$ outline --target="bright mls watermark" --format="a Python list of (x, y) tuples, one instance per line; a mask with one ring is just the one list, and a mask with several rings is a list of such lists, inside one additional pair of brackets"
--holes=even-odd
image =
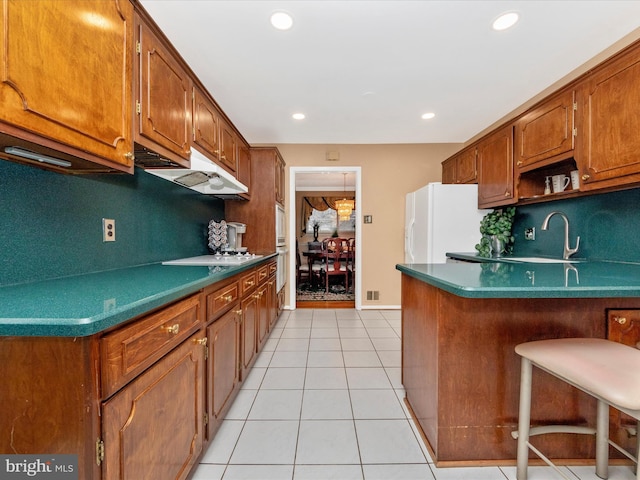
[(0, 479), (5, 480), (28, 480), (32, 479), (41, 480), (78, 480), (78, 455), (50, 455), (46, 454), (38, 455), (6, 455), (0, 454)]

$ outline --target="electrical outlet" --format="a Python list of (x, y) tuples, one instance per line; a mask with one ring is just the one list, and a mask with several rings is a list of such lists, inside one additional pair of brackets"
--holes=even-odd
[(535, 227), (527, 227), (526, 229), (525, 227), (524, 236), (525, 240), (535, 240)]
[(103, 234), (103, 242), (112, 242), (116, 240), (115, 231), (115, 219), (108, 219), (102, 218)]

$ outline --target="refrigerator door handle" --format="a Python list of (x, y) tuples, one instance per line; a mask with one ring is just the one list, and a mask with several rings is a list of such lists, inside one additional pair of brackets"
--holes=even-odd
[(413, 241), (414, 237), (414, 233), (415, 221), (412, 219), (409, 226), (408, 230), (408, 234), (406, 240), (406, 250), (409, 254), (409, 256), (412, 263), (414, 259), (414, 248), (413, 250), (414, 245)]

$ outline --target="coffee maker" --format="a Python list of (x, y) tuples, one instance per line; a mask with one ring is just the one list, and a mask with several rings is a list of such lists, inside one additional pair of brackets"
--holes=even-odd
[(234, 222), (227, 222), (227, 246), (224, 250), (228, 252), (238, 253), (242, 253), (247, 251), (247, 247), (242, 247), (242, 239), (243, 235), (246, 231), (246, 225), (242, 223)]

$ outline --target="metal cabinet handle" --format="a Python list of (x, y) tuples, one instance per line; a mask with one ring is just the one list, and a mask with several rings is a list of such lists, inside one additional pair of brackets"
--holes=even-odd
[[(205, 337), (201, 339), (196, 339), (193, 341), (197, 344), (204, 346), (206, 346), (208, 341), (207, 337)], [(217, 339), (217, 336), (216, 337)]]
[(586, 174), (583, 174), (581, 178), (585, 181), (590, 179), (590, 175)]
[(233, 295), (228, 295), (224, 297), (224, 301), (227, 303), (231, 302), (232, 300), (233, 302)]
[(178, 324), (174, 324), (174, 325), (166, 327), (163, 327), (163, 328), (167, 333), (176, 335), (177, 334), (179, 333), (180, 325)]
[(625, 325), (627, 323), (627, 319), (626, 317), (622, 317), (614, 316), (613, 319), (615, 321), (621, 325)]

